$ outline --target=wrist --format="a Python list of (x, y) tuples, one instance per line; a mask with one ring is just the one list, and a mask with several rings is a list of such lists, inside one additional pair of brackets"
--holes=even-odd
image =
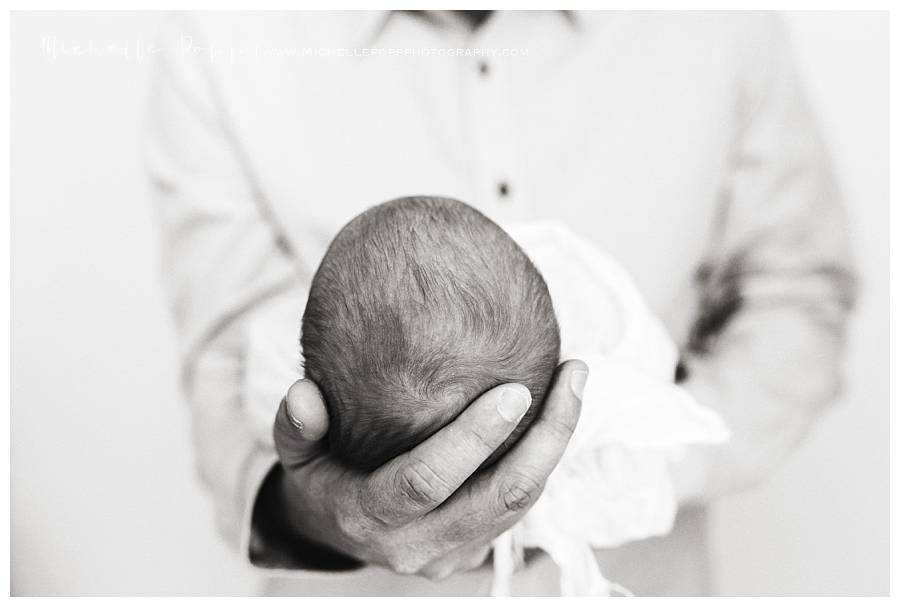
[(317, 530), (316, 517), (304, 505), (301, 494), (291, 484), (281, 465), (276, 465), (261, 486), (253, 511), (250, 550), (250, 560), (255, 565), (267, 568), (333, 570), (353, 569), (363, 566), (360, 562), (326, 545), (326, 538)]

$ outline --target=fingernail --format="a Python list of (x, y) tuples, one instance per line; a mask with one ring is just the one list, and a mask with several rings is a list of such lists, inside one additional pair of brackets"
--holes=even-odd
[(303, 422), (296, 418), (292, 413), (289, 406), (286, 406), (285, 409), (288, 418), (291, 424), (295, 427), (300, 431), (302, 431), (304, 427)]
[(577, 370), (572, 372), (570, 379), (570, 386), (572, 391), (578, 399), (582, 399), (585, 385), (587, 380), (588, 374), (587, 370)]
[(527, 390), (522, 390), (514, 388), (505, 388), (501, 393), (497, 409), (501, 417), (508, 422), (516, 422), (523, 416), (530, 406), (531, 401), (531, 397)]

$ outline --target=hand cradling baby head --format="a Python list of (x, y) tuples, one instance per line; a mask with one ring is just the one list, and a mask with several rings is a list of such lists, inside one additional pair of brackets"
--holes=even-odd
[(504, 444), (484, 463), (488, 466), (517, 440), (539, 411), (559, 358), (559, 330), (547, 286), (532, 262), (508, 234), (481, 213), (458, 200), (420, 196), (393, 200), (369, 209), (349, 222), (335, 237), (313, 279), (303, 320), (301, 340), (306, 376), (317, 383), (325, 399), (331, 420), (329, 443), (331, 451), (348, 466), (368, 471), (417, 445), (455, 418), (468, 404), (490, 388), (512, 382), (524, 384), (532, 394), (532, 406)]

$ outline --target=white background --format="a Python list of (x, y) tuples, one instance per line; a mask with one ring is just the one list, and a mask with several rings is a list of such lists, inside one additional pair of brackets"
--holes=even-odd
[[(155, 13), (21, 13), (12, 15), (11, 109), (12, 175), (11, 576), (12, 594), (252, 594), (256, 578), (216, 536), (210, 504), (197, 483), (192, 463), (186, 412), (178, 393), (174, 337), (160, 287), (155, 221), (138, 152), (151, 62), (120, 56), (47, 58), (42, 52), (42, 38), (55, 36), (62, 43), (134, 44), (151, 42), (162, 15)], [(889, 536), (888, 211), (888, 14), (807, 12), (786, 14), (801, 70), (827, 136), (847, 197), (863, 287), (847, 358), (847, 389), (838, 407), (825, 418), (794, 458), (762, 487), (715, 504), (713, 553), (719, 594), (773, 594), (860, 595), (888, 593)]]

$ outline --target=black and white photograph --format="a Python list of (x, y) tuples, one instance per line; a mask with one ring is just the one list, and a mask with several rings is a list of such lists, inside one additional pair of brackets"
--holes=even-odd
[(241, 8), (11, 9), (9, 19), (10, 596), (482, 597), (888, 597), (891, 587), (890, 167), (891, 10), (849, 5), (842, 9), (633, 7), (367, 10), (263, 4)]

